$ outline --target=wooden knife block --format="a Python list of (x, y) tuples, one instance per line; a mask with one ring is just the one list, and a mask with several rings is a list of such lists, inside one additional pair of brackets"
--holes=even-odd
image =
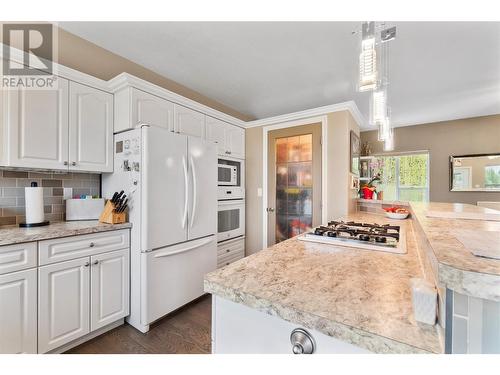
[(112, 200), (108, 200), (104, 208), (104, 209), (99, 218), (99, 221), (103, 223), (114, 224), (126, 223), (126, 212), (122, 212), (118, 213), (114, 212), (115, 206), (111, 201)]

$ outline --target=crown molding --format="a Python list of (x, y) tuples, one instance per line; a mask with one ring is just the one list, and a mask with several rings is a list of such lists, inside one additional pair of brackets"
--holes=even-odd
[(244, 128), (246, 123), (242, 120), (187, 98), (173, 92), (157, 85), (125, 72), (118, 75), (107, 82), (109, 89), (113, 92), (117, 92), (128, 87), (133, 87), (165, 99), (175, 103), (203, 113), (207, 115), (240, 127)]
[(345, 102), (314, 108), (296, 112), (266, 118), (247, 122), (245, 124), (245, 128), (250, 128), (254, 127), (267, 126), (297, 120), (324, 115), (329, 113), (348, 110), (361, 128), (365, 128), (366, 122), (363, 115), (362, 115), (354, 101)]
[[(109, 86), (107, 81), (98, 78), (57, 63), (52, 61), (53, 68), (51, 74), (86, 85), (111, 93)], [(10, 48), (9, 55), (10, 60), (23, 65), (25, 60), (24, 58), (27, 53), (14, 47), (10, 47), (0, 42), (0, 58), (3, 60), (7, 59), (4, 55), (4, 48)], [(44, 63), (51, 63), (47, 59), (39, 58)], [(48, 72), (44, 69), (36, 69), (38, 70)]]

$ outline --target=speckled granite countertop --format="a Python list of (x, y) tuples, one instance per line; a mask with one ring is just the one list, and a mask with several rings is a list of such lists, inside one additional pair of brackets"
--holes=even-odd
[(475, 256), (455, 237), (455, 233), (463, 229), (483, 231), (500, 231), (500, 221), (474, 220), (467, 219), (427, 217), (425, 212), (460, 212), (483, 213), (495, 213), (494, 210), (467, 204), (437, 203), (433, 202), (427, 203), (417, 203), (411, 202), (410, 207), (413, 215), (415, 230), (425, 233), (425, 240), (433, 251), (429, 256), (436, 277), (441, 285), (458, 292), (476, 297), (500, 301), (500, 260), (491, 259)]
[[(415, 322), (413, 315), (409, 279), (422, 276), (410, 220), (396, 222), (407, 229), (407, 254), (403, 255), (312, 243), (291, 239), (257, 253), (207, 275), (205, 279), (205, 291), (326, 334), (375, 352), (384, 353), (442, 353), (443, 349), (437, 328)], [(378, 215), (358, 213), (347, 218), (365, 222), (394, 222)]]
[(0, 227), (0, 246), (26, 242), (37, 241), (55, 238), (95, 233), (114, 230), (125, 229), (132, 227), (130, 223), (116, 224), (107, 224), (101, 223), (96, 220), (91, 220), (87, 221), (79, 221), (55, 222), (43, 227), (25, 228), (21, 228), (17, 226), (6, 226)]

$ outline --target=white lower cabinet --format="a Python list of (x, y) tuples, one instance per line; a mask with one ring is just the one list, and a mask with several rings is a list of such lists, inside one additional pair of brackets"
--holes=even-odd
[(90, 332), (90, 318), (89, 314), (90, 292), (90, 262), (88, 257), (44, 266), (39, 268), (39, 308), (38, 349), (39, 353), (44, 353), (70, 342)]
[(126, 249), (98, 255), (91, 257), (91, 330), (95, 330), (103, 327), (129, 314), (129, 252), (127, 248)]
[(27, 353), (37, 353), (37, 268), (5, 274), (0, 276), (0, 353), (4, 354)]
[(322, 354), (369, 354), (368, 350), (325, 334), (316, 330), (303, 327), (280, 318), (222, 298), (217, 296), (212, 296), (212, 354), (293, 354), (293, 347), (291, 340), (291, 334), (297, 329), (306, 330), (311, 337), (314, 347), (313, 353)]
[(39, 268), (39, 284), (38, 303), (39, 307), (38, 326), (38, 353), (45, 353), (60, 347), (101, 328), (113, 323), (129, 314), (129, 250), (128, 248), (48, 265)]

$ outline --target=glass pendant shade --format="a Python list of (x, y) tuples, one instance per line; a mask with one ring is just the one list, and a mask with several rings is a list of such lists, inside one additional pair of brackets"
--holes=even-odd
[(370, 116), (370, 120), (371, 124), (375, 125), (380, 123), (380, 122), (384, 121), (387, 116), (387, 92), (384, 87), (384, 89), (380, 89), (373, 92), (371, 100)]
[(374, 22), (367, 22), (362, 25), (362, 35), (361, 50), (359, 60), (359, 85), (358, 87), (359, 91), (366, 91), (374, 89), (377, 87), (377, 80), (378, 76), (377, 71), (377, 59), (375, 35), (375, 26)]
[(391, 127), (388, 132), (384, 141), (384, 148), (383, 146), (384, 151), (393, 151), (394, 149), (394, 131), (392, 127)]
[(385, 141), (389, 135), (389, 134), (391, 130), (390, 124), (390, 120), (386, 117), (384, 120), (377, 123), (378, 131), (378, 140), (381, 141)]

